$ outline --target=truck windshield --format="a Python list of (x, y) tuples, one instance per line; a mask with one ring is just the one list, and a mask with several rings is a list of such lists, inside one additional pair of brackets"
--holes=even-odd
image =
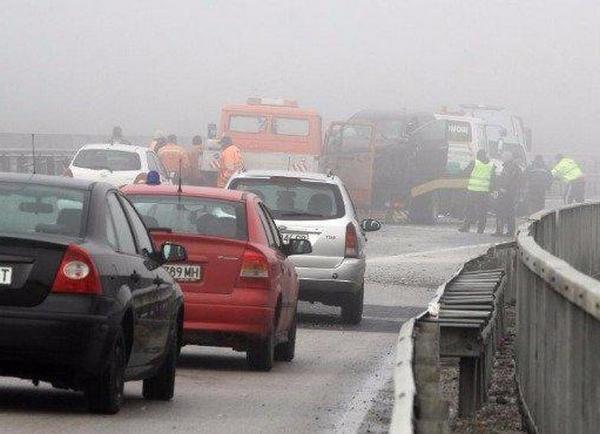
[(268, 179), (239, 179), (232, 182), (231, 189), (248, 191), (257, 195), (269, 208), (275, 219), (284, 220), (323, 220), (343, 217), (345, 213), (343, 200), (338, 187), (334, 184), (311, 181), (306, 181), (296, 178), (283, 178), (276, 177)]
[(306, 119), (290, 118), (278, 117), (273, 119), (273, 130), (274, 134), (280, 135), (299, 136), (308, 136), (309, 132), (309, 121)]
[(264, 116), (238, 115), (231, 115), (229, 122), (229, 130), (234, 132), (251, 133), (256, 133), (265, 132), (267, 128), (267, 118)]

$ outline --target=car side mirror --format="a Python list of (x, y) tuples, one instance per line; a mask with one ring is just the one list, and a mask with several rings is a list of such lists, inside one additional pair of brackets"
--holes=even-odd
[(291, 239), (289, 243), (284, 246), (284, 253), (289, 256), (293, 255), (297, 255), (308, 254), (312, 252), (312, 246), (309, 240), (305, 239)]
[(362, 231), (365, 232), (372, 232), (380, 230), (382, 226), (381, 222), (375, 219), (372, 219), (368, 218), (370, 219), (365, 219), (361, 221), (360, 226)]
[(161, 247), (161, 254), (163, 263), (184, 261), (187, 260), (187, 254), (186, 249), (182, 245), (176, 244), (169, 242), (165, 242)]

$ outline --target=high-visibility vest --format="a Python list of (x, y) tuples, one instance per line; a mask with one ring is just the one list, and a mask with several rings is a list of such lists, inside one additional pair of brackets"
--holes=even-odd
[(158, 151), (158, 156), (164, 166), (168, 172), (179, 172), (180, 163), (181, 161), (181, 169), (185, 171), (189, 170), (190, 164), (188, 155), (186, 151), (182, 146), (175, 144), (167, 144)]
[(475, 160), (475, 164), (470, 176), (468, 183), (467, 190), (477, 192), (489, 192), (491, 189), (491, 179), (494, 168), (493, 162), (484, 163), (478, 160)]
[(572, 182), (582, 177), (583, 173), (581, 169), (575, 161), (569, 158), (563, 158), (552, 170), (552, 175), (556, 178), (568, 183)]
[(224, 188), (230, 178), (238, 171), (244, 168), (244, 161), (240, 149), (234, 145), (230, 145), (221, 153), (220, 162), (220, 170), (217, 182), (217, 187)]

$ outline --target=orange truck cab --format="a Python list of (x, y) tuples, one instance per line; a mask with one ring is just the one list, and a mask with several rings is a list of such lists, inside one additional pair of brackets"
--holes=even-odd
[[(318, 171), (320, 157), (322, 153), (322, 118), (314, 108), (300, 108), (296, 102), (282, 99), (249, 98), (247, 104), (235, 105), (226, 105), (222, 108), (218, 131), (219, 137), (230, 136), (234, 145), (240, 148), (246, 169), (278, 169), (300, 171)], [(205, 157), (201, 165), (203, 171), (218, 171), (218, 162), (220, 151), (218, 140), (209, 140), (206, 146)]]

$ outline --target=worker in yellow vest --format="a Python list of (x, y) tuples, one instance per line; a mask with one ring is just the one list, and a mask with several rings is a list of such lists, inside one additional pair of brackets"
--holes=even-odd
[(485, 229), (489, 204), (490, 194), (495, 173), (495, 166), (489, 160), (487, 156), (486, 151), (482, 149), (478, 151), (476, 160), (467, 167), (465, 172), (469, 177), (467, 187), (467, 191), (465, 215), (465, 220), (459, 231), (464, 232), (468, 232), (472, 223), (477, 223), (477, 232), (481, 234)]
[(561, 154), (556, 155), (556, 164), (551, 171), (554, 178), (565, 183), (567, 187), (565, 192), (564, 199), (565, 203), (583, 202), (585, 198), (585, 180), (583, 172), (579, 165), (572, 159), (564, 156)]

